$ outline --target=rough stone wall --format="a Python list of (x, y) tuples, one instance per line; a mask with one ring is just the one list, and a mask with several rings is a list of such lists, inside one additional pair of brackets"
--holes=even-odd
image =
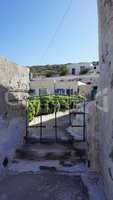
[(100, 78), (100, 90), (99, 94), (100, 98), (98, 108), (100, 111), (100, 150), (101, 168), (103, 172), (104, 178), (105, 189), (108, 200), (113, 200), (113, 0), (98, 0), (99, 23), (99, 50), (100, 56), (100, 73), (101, 71)]
[(88, 159), (90, 162), (90, 166), (89, 166), (90, 171), (92, 171), (100, 173), (100, 158), (99, 154), (100, 156), (99, 143), (99, 133), (97, 128), (98, 126), (98, 116), (96, 104), (96, 100), (92, 101), (91, 101), (87, 104), (86, 111), (88, 115), (87, 116), (87, 136), (88, 148), (89, 146), (88, 151)]
[(19, 66), (5, 58), (1, 57), (0, 58), (0, 170), (2, 170), (3, 166), (2, 164), (5, 158), (8, 158), (9, 160), (13, 157), (15, 150), (17, 146), (23, 143), (23, 136), (25, 135), (26, 127), (26, 102), (25, 98), (28, 94), (29, 86), (29, 72), (28, 68), (23, 67)]

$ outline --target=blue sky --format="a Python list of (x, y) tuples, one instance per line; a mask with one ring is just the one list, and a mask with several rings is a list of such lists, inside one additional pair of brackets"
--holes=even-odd
[(9, 58), (15, 61), (19, 64), (25, 65), (42, 64), (65, 63), (70, 62), (74, 62), (89, 61), (98, 60), (98, 26), (97, 9), (96, 0), (73, 0), (71, 7), (65, 18), (65, 19), (56, 36), (51, 46), (45, 54), (48, 44), (52, 37), (66, 10), (70, 0), (1, 0), (0, 11), (0, 54)]

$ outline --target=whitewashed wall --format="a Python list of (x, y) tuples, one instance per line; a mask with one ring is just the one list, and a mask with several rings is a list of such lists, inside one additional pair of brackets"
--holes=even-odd
[(54, 79), (52, 78), (46, 78), (44, 79), (38, 79), (30, 82), (30, 88), (31, 90), (35, 90), (36, 91), (35, 95), (38, 95), (39, 94), (39, 90), (40, 88), (42, 89), (46, 88), (49, 95), (50, 94), (54, 94), (54, 90), (57, 89), (73, 89), (73, 92), (77, 92), (77, 81), (75, 80), (70, 80), (72, 81), (66, 80), (65, 79), (61, 81), (60, 78), (58, 80), (57, 77), (54, 84)]
[(72, 74), (72, 69), (74, 68), (76, 72), (75, 71), (75, 75), (79, 75), (81, 70), (81, 65), (83, 67), (84, 65), (85, 69), (89, 68), (87, 69), (91, 68), (89, 69), (94, 69), (94, 65), (93, 67), (92, 63), (88, 62), (83, 62), (85, 63), (73, 63), (67, 64), (67, 67), (69, 71), (69, 74), (73, 75)]

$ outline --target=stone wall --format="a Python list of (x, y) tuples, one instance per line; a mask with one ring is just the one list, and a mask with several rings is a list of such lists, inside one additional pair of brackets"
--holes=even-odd
[(89, 146), (88, 151), (88, 159), (90, 162), (89, 168), (90, 166), (89, 170), (95, 172), (100, 173), (101, 169), (100, 171), (100, 157), (99, 140), (98, 123), (98, 115), (96, 103), (96, 100), (92, 101), (90, 101), (87, 105), (86, 109), (87, 115), (87, 119), (86, 117), (87, 123), (87, 136), (88, 148)]
[(26, 127), (26, 100), (25, 100), (28, 94), (29, 86), (29, 72), (28, 68), (22, 67), (12, 62), (5, 58), (1, 57), (0, 58), (0, 170), (2, 170), (3, 166), (3, 162), (6, 157), (10, 161), (11, 159), (14, 155), (15, 150), (17, 146), (23, 143), (23, 136), (25, 135)]
[(105, 189), (108, 200), (113, 200), (113, 0), (98, 0), (99, 21), (99, 41), (100, 71), (101, 71), (100, 78), (100, 90), (98, 94), (99, 100), (98, 109), (100, 113), (100, 152), (101, 168), (103, 172), (104, 178)]

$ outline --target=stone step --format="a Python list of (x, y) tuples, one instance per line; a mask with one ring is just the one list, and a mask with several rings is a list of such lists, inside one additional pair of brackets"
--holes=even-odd
[(79, 142), (73, 141), (73, 145), (74, 149), (82, 150), (87, 151), (88, 149), (88, 143), (86, 142)]
[(17, 158), (33, 160), (55, 160), (60, 159), (67, 158), (71, 156), (72, 150), (71, 148), (67, 148), (66, 146), (57, 144), (38, 144), (32, 145), (26, 144), (28, 145), (24, 145), (20, 148), (16, 150), (16, 156)]
[[(46, 144), (51, 144), (56, 143), (56, 139), (54, 138), (42, 138), (42, 139), (35, 137), (24, 137), (24, 138), (26, 142), (26, 143), (31, 144), (35, 144), (39, 143)], [(69, 138), (66, 137), (64, 138), (57, 138), (57, 143), (62, 144), (72, 144), (73, 140), (72, 137), (67, 137)]]
[(80, 152), (77, 150), (76, 152), (70, 145), (52, 144), (37, 144), (33, 145), (27, 144), (28, 145), (24, 145), (20, 148), (16, 150), (16, 158), (20, 159), (33, 160), (41, 161), (42, 160), (63, 160), (72, 158), (79, 160), (86, 160), (86, 157), (85, 152)]
[(80, 173), (85, 171), (87, 167), (87, 163), (79, 160), (47, 160), (37, 161), (27, 160), (15, 159), (8, 167), (9, 171), (12, 172), (22, 173), (23, 172), (41, 172), (42, 170), (47, 171), (55, 172), (76, 173)]

